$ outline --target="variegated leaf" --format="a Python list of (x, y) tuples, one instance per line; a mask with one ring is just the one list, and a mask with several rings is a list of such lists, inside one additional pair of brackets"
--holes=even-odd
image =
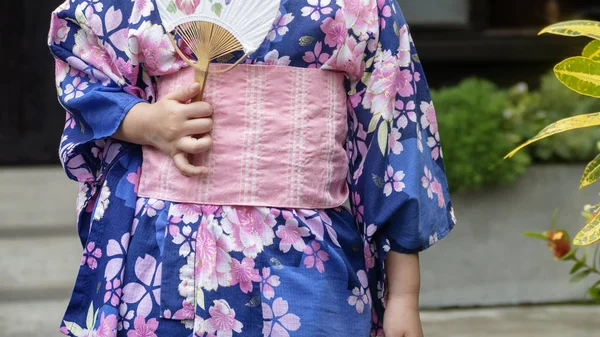
[(591, 161), (587, 166), (584, 172), (582, 179), (580, 183), (580, 188), (591, 185), (600, 179), (600, 155), (599, 155)]
[(375, 131), (376, 130), (378, 125), (381, 118), (381, 114), (379, 113), (375, 114), (374, 114), (371, 119), (368, 128), (367, 133), (371, 133)]
[(557, 35), (573, 37), (586, 36), (591, 38), (600, 40), (600, 22), (595, 21), (583, 20), (573, 20), (571, 21), (567, 21), (554, 24), (543, 29), (539, 34), (543, 34), (548, 33)]
[(557, 77), (565, 86), (578, 93), (596, 98), (600, 98), (600, 61), (594, 61), (585, 57), (575, 57), (564, 60), (554, 67), (554, 72)]
[(531, 144), (540, 140), (563, 132), (576, 129), (596, 126), (600, 125), (600, 112), (596, 113), (593, 113), (575, 116), (563, 119), (549, 125), (535, 136), (506, 155), (504, 159), (514, 156), (518, 151)]
[(587, 224), (575, 237), (572, 244), (579, 246), (585, 246), (590, 245), (600, 240), (600, 212), (596, 212)]
[(381, 152), (384, 157), (385, 157), (387, 149), (389, 135), (388, 122), (384, 122), (379, 125), (378, 134), (378, 144)]
[(586, 46), (583, 52), (583, 56), (592, 60), (596, 61), (600, 61), (600, 40), (594, 40)]

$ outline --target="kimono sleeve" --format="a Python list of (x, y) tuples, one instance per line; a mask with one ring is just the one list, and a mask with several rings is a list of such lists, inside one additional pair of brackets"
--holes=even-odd
[(384, 8), (379, 8), (379, 31), (370, 52), (365, 53), (365, 70), (362, 77), (351, 90), (348, 102), (349, 112), (349, 127), (350, 183), (352, 207), (357, 219), (362, 226), (363, 234), (372, 254), (383, 261), (387, 252), (392, 251), (409, 254), (425, 250), (447, 234), (455, 224), (446, 178), (435, 110), (421, 64), (404, 18), (395, 1), (384, 1)]
[[(56, 83), (59, 101), (66, 111), (66, 120), (60, 146), (60, 159), (69, 178), (81, 182), (96, 182), (102, 174), (102, 167), (106, 165), (105, 150), (109, 144), (108, 138), (115, 133), (128, 111), (136, 104), (144, 100), (125, 91), (126, 81), (118, 72), (110, 54), (102, 45), (106, 42), (96, 36), (90, 25), (79, 23), (86, 18), (80, 14), (76, 20), (76, 2), (72, 3), (67, 2), (52, 14), (48, 43), (51, 54), (55, 57), (56, 67)], [(95, 24), (102, 24), (99, 16), (94, 14)], [(128, 84), (130, 92), (141, 91)]]

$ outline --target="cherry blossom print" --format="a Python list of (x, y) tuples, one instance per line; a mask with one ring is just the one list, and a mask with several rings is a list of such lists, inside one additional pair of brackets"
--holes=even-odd
[(431, 184), (433, 180), (431, 171), (429, 170), (427, 166), (425, 166), (424, 169), (424, 175), (421, 179), (422, 185), (427, 191), (427, 194), (429, 199), (433, 199), (433, 191), (432, 186)]
[(156, 24), (152, 24), (148, 21), (144, 21), (138, 29), (131, 32), (130, 36), (133, 40), (130, 39), (131, 52), (139, 57), (139, 62), (143, 62), (149, 75), (154, 76), (154, 75), (168, 72), (174, 69), (178, 69), (180, 65), (176, 63), (175, 50), (169, 38), (165, 33), (161, 25)]
[(367, 0), (343, 0), (343, 6), (346, 11), (345, 13), (346, 17), (346, 26), (352, 29), (355, 35), (363, 39), (367, 38), (364, 36), (369, 32), (377, 31), (376, 30), (379, 24), (377, 4), (375, 1)]
[(429, 236), (429, 244), (432, 245), (438, 242), (438, 236), (437, 232)]
[(445, 201), (443, 192), (443, 188), (442, 186), (437, 179), (438, 178), (434, 178), (434, 180), (431, 184), (433, 192), (437, 195), (438, 205), (439, 208), (443, 208), (445, 205)]
[(326, 229), (332, 243), (340, 248), (340, 245), (337, 239), (337, 234), (334, 228), (333, 228), (331, 219), (324, 210), (311, 210), (303, 209), (301, 210), (297, 210), (298, 215), (301, 220), (310, 230), (317, 240), (324, 241), (324, 235)]
[(282, 13), (280, 10), (272, 28), (267, 36), (267, 40), (274, 42), (278, 42), (282, 40), (284, 35), (289, 31), (288, 25), (295, 19), (292, 13)]
[(353, 214), (356, 218), (359, 223), (363, 221), (364, 209), (364, 205), (361, 204), (361, 198), (359, 193), (355, 192), (352, 193), (353, 210)]
[(388, 165), (385, 175), (385, 183), (383, 191), (385, 195), (389, 197), (393, 191), (402, 192), (406, 185), (402, 181), (405, 175), (403, 171), (394, 172), (394, 168), (390, 165)]
[(241, 262), (235, 259), (232, 260), (231, 269), (231, 280), (232, 278), (231, 286), (235, 286), (239, 283), (241, 292), (246, 293), (251, 292), (253, 287), (252, 282), (260, 282), (261, 280), (258, 269), (254, 269), (255, 264), (254, 260), (248, 258), (244, 258)]
[(297, 220), (292, 218), (293, 219), (287, 219), (285, 225), (279, 226), (276, 235), (281, 239), (279, 247), (282, 252), (287, 253), (293, 245), (295, 250), (302, 252), (305, 247), (305, 243), (303, 237), (306, 237), (310, 235), (309, 229), (305, 227), (300, 227)]
[(118, 330), (120, 331), (124, 329), (128, 331), (130, 327), (135, 316), (134, 310), (127, 310), (129, 309), (127, 305), (127, 303), (122, 302), (119, 307), (119, 315), (120, 319), (118, 323)]
[(150, 198), (151, 199), (139, 198), (136, 204), (136, 213), (142, 212), (140, 216), (146, 215), (149, 217), (155, 217), (157, 214), (157, 212), (163, 210), (165, 207), (165, 203), (163, 200), (159, 200)]
[(398, 93), (401, 97), (411, 97), (415, 93), (413, 85), (413, 75), (411, 71), (407, 69), (399, 72), (397, 76), (396, 82)]
[(134, 329), (136, 330), (131, 330), (127, 332), (127, 337), (157, 337), (156, 333), (155, 333), (160, 323), (154, 318), (150, 318), (147, 322), (143, 316), (136, 316), (134, 323)]
[(322, 25), (320, 26), (321, 30), (325, 33), (325, 38), (324, 40), (325, 44), (331, 47), (337, 47), (344, 43), (348, 35), (348, 31), (346, 27), (345, 16), (344, 18), (343, 10), (337, 10), (334, 18), (328, 17), (324, 19)]
[(411, 65), (412, 59), (411, 40), (407, 25), (403, 25), (399, 30), (399, 39), (398, 56), (399, 66), (405, 68)]
[(139, 281), (126, 284), (123, 289), (123, 295), (122, 300), (127, 304), (138, 303), (137, 312), (138, 316), (147, 317), (151, 311), (154, 303), (160, 303), (160, 288), (161, 282), (162, 264), (157, 264), (157, 260), (152, 256), (147, 254), (143, 257), (138, 257), (135, 264), (135, 275)]
[(280, 297), (274, 300), (272, 306), (270, 306), (266, 303), (262, 302), (262, 309), (264, 322), (263, 325), (263, 335), (266, 337), (290, 337), (289, 331), (296, 331), (301, 327), (300, 317), (292, 313), (289, 313), (289, 307), (287, 301)]
[(366, 270), (367, 272), (375, 266), (375, 258), (374, 247), (367, 242), (365, 242), (363, 248), (363, 254), (364, 254)]
[[(175, 0), (176, 7), (183, 12), (188, 15), (190, 15), (194, 14), (197, 8), (199, 7), (201, 0)], [(203, 0), (206, 1), (208, 0)]]
[(295, 215), (295, 210), (291, 210), (275, 208), (271, 208), (270, 211), (270, 212), (274, 217), (275, 218), (279, 218), (277, 217), (281, 216), (285, 219), (289, 219), (294, 217)]
[(234, 239), (233, 243), (235, 251), (242, 251), (248, 258), (256, 258), (257, 254), (263, 251), (264, 247), (273, 244), (273, 240), (275, 236), (273, 229), (276, 223), (274, 216), (269, 212), (268, 208), (245, 207), (237, 207), (223, 206), (223, 216), (221, 221), (222, 229)]
[(209, 308), (209, 313), (211, 317), (205, 321), (205, 325), (207, 333), (213, 333), (218, 337), (231, 337), (234, 331), (238, 333), (242, 333), (243, 324), (239, 321), (235, 319), (236, 314), (234, 309), (230, 307), (227, 301), (223, 300), (215, 300), (214, 305)]
[(438, 133), (438, 126), (435, 109), (432, 102), (422, 102), (420, 108), (422, 113), (421, 120), (421, 125), (423, 129), (429, 128), (431, 134), (433, 135)]
[(357, 311), (359, 314), (363, 312), (366, 306), (370, 305), (371, 302), (368, 287), (368, 278), (366, 272), (362, 270), (356, 272), (360, 283), (360, 287), (355, 287), (352, 291), (352, 295), (348, 297), (348, 302), (351, 306), (355, 306)]
[(53, 12), (51, 21), (48, 44), (59, 44), (66, 41), (67, 37), (69, 36), (70, 28), (67, 23), (67, 21), (62, 19), (58, 17), (56, 13)]
[(318, 41), (315, 45), (314, 51), (307, 51), (302, 59), (306, 62), (309, 63), (308, 68), (320, 68), (330, 58), (330, 54), (322, 53), (322, 43)]
[(312, 268), (316, 266), (316, 269), (321, 273), (325, 272), (324, 262), (329, 260), (329, 254), (321, 249), (321, 244), (314, 239), (310, 244), (305, 247), (304, 251), (305, 257), (303, 262), (306, 268)]
[(117, 317), (113, 314), (107, 315), (102, 311), (100, 318), (97, 329), (92, 332), (91, 336), (96, 337), (112, 337), (116, 336), (117, 322)]
[(202, 207), (200, 204), (182, 203), (173, 205), (170, 211), (171, 215), (177, 217), (181, 217), (184, 223), (188, 224), (197, 223), (202, 213)]
[(413, 100), (406, 103), (401, 100), (397, 100), (395, 104), (395, 108), (394, 117), (396, 120), (396, 126), (400, 129), (405, 129), (408, 125), (410, 121), (414, 123), (417, 121), (417, 115), (415, 111), (416, 106)]
[(171, 316), (166, 318), (169, 318), (183, 320), (190, 317), (194, 317), (195, 313), (194, 309), (195, 309), (193, 304), (190, 304), (187, 300), (183, 300), (182, 303), (181, 309), (180, 309)]
[(321, 15), (327, 15), (332, 12), (332, 8), (327, 6), (331, 5), (331, 0), (307, 0), (309, 6), (303, 7), (301, 11), (303, 16), (310, 16), (311, 19), (315, 21), (319, 21)]
[[(115, 73), (117, 73), (109, 53), (100, 45), (97, 37), (89, 31), (81, 28), (74, 36), (75, 42), (73, 49), (73, 54), (79, 58), (82, 61), (94, 67), (104, 74), (116, 83), (122, 83), (122, 78)], [(86, 69), (86, 66), (75, 67), (78, 69)], [(98, 78), (102, 76), (91, 76)]]
[(137, 193), (138, 191), (139, 178), (141, 174), (141, 167), (140, 167), (135, 171), (137, 172), (131, 172), (127, 174), (126, 178), (128, 182), (134, 185), (134, 192)]
[(273, 65), (282, 66), (288, 66), (290, 63), (290, 58), (289, 56), (285, 56), (279, 57), (279, 53), (278, 51), (274, 49), (266, 54), (264, 58), (264, 62), (257, 62), (257, 64)]
[(353, 37), (348, 37), (341, 46), (336, 49), (332, 56), (322, 68), (325, 69), (333, 69), (345, 72), (351, 79), (357, 79), (361, 77), (364, 72), (365, 66), (363, 61), (365, 49), (368, 44), (364, 41), (358, 41)]
[(214, 218), (213, 216), (203, 218), (198, 230), (195, 252), (197, 258), (195, 258), (193, 253), (188, 256), (188, 260), (191, 260), (193, 266), (195, 263), (194, 272), (198, 284), (208, 291), (213, 290), (217, 290), (219, 285), (224, 286), (231, 286), (231, 269), (232, 259), (229, 253), (234, 248), (234, 243), (232, 238), (224, 233), (222, 228)]
[(79, 98), (83, 96), (85, 90), (89, 87), (89, 83), (81, 79), (81, 77), (76, 77), (73, 81), (65, 86), (64, 95), (64, 101), (67, 102), (73, 99)]
[(97, 260), (101, 258), (102, 256), (102, 252), (100, 248), (96, 246), (95, 242), (89, 242), (86, 246), (81, 262), (81, 266), (87, 265), (90, 269), (94, 270), (97, 268), (98, 264)]
[(402, 136), (401, 132), (396, 128), (392, 127), (388, 139), (388, 147), (391, 152), (395, 154), (401, 154), (403, 150), (403, 146), (400, 140)]
[(171, 225), (170, 228), (176, 228), (176, 233), (174, 236), (174, 230), (170, 232), (173, 237), (172, 242), (177, 245), (180, 245), (179, 254), (180, 256), (187, 257), (194, 248), (197, 232), (193, 231), (192, 230), (191, 226), (187, 225), (183, 226), (180, 232), (178, 227), (174, 225)]
[(104, 302), (106, 303), (110, 302), (111, 304), (112, 305), (116, 307), (119, 303), (122, 293), (121, 281), (118, 278), (111, 281), (107, 281), (105, 287), (106, 292), (105, 293), (104, 298)]
[(262, 279), (260, 285), (260, 290), (263, 296), (267, 299), (272, 299), (275, 295), (274, 288), (281, 284), (279, 276), (271, 274), (271, 269), (268, 267), (264, 267), (262, 270)]
[(386, 0), (377, 0), (378, 7), (380, 14), (380, 20), (379, 24), (381, 30), (385, 30), (387, 22), (387, 18), (391, 17), (392, 13), (391, 5), (390, 7), (387, 3), (386, 5)]
[(381, 115), (384, 120), (391, 120), (393, 117), (395, 100), (400, 80), (397, 68), (397, 60), (390, 51), (385, 51), (375, 59), (374, 70), (371, 76), (369, 86), (363, 100), (363, 106), (371, 111), (372, 114)]
[(436, 160), (442, 156), (439, 140), (439, 133), (437, 133), (432, 136), (428, 137), (427, 141), (427, 145), (431, 148), (431, 156), (433, 160)]
[(152, 0), (132, 0), (134, 3), (133, 7), (132, 14), (128, 22), (132, 24), (137, 24), (143, 18), (149, 17), (154, 9), (154, 5)]

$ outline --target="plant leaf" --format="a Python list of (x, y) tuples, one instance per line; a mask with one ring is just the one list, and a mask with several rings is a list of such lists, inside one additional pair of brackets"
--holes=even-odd
[(573, 245), (583, 246), (590, 245), (600, 240), (600, 212), (596, 212), (586, 225), (575, 237), (573, 241)]
[(591, 270), (584, 270), (572, 276), (570, 280), (571, 283), (575, 283), (580, 281), (587, 277), (591, 272)]
[(367, 133), (371, 133), (376, 130), (376, 129), (381, 118), (381, 114), (380, 113), (376, 113), (378, 114), (373, 115), (370, 121), (368, 128)]
[(580, 94), (597, 98), (600, 98), (600, 61), (594, 61), (585, 57), (572, 57), (561, 62), (554, 67), (554, 72), (558, 79), (566, 86), (572, 90)]
[(175, 3), (172, 1), (168, 4), (167, 11), (171, 13), (175, 13), (177, 11), (177, 7)]
[(571, 249), (567, 254), (557, 260), (563, 261), (567, 261), (570, 260), (574, 258), (578, 250), (576, 249)]
[(389, 133), (388, 126), (388, 122), (384, 122), (379, 125), (378, 134), (378, 144), (382, 154), (385, 157), (387, 149)]
[(580, 188), (588, 186), (592, 184), (600, 179), (600, 155), (599, 155), (591, 161), (587, 166), (582, 177), (580, 184)]
[(600, 22), (587, 20), (574, 20), (570, 21), (567, 21), (554, 24), (547, 27), (540, 31), (539, 35), (547, 33), (564, 36), (574, 37), (585, 36), (595, 39), (600, 40)]
[(93, 306), (93, 302), (89, 307), (86, 319), (86, 323), (87, 329), (91, 331), (94, 327), (95, 320)]
[(596, 301), (600, 300), (600, 288), (592, 287), (588, 289), (588, 293), (590, 296), (592, 300)]
[(83, 335), (83, 328), (76, 323), (74, 322), (67, 321), (63, 321), (64, 324), (67, 328), (70, 333), (75, 336), (79, 336)]
[(218, 3), (214, 3), (211, 8), (214, 13), (218, 16), (220, 17), (221, 16), (221, 12), (223, 8), (222, 4)]
[(595, 61), (600, 61), (600, 40), (594, 40), (585, 47), (583, 52), (583, 56), (587, 58), (591, 59)]
[(253, 307), (257, 307), (261, 305), (261, 300), (260, 296), (255, 296), (251, 298), (249, 302), (245, 304), (245, 306), (255, 308)]
[(383, 188), (385, 183), (384, 178), (383, 178), (377, 175), (373, 174), (372, 173), (372, 178), (375, 185), (379, 188)]
[(550, 240), (548, 238), (548, 237), (540, 233), (534, 232), (526, 232), (522, 234), (527, 237), (541, 240), (546, 241)]
[(305, 47), (311, 44), (315, 41), (315, 38), (312, 36), (303, 36), (299, 38), (299, 42), (298, 40), (300, 46)]
[(531, 144), (540, 140), (563, 132), (581, 128), (596, 126), (600, 125), (600, 112), (595, 113), (585, 114), (563, 119), (551, 124), (546, 127), (535, 136), (513, 150), (505, 156), (505, 159), (513, 156), (523, 148)]
[(579, 270), (585, 266), (585, 264), (583, 262), (579, 261), (574, 265), (570, 271), (570, 273), (571, 275), (575, 273)]

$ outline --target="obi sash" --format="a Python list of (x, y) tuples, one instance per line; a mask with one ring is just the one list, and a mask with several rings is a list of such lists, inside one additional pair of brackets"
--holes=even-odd
[[(213, 105), (213, 146), (208, 152), (194, 156), (194, 165), (208, 166), (209, 172), (206, 176), (186, 177), (179, 172), (171, 157), (150, 146), (143, 146), (143, 163), (138, 192), (139, 196), (176, 202), (219, 205), (265, 206), (283, 208), (330, 208), (343, 205), (348, 195), (347, 183), (348, 159), (344, 147), (347, 135), (347, 113), (343, 74), (325, 70), (280, 66), (248, 65), (241, 64), (225, 74), (209, 74), (203, 99)], [(179, 87), (191, 85), (194, 79), (194, 68), (185, 68), (178, 72), (158, 78), (158, 99)], [(226, 65), (214, 64), (210, 69), (218, 69)]]

